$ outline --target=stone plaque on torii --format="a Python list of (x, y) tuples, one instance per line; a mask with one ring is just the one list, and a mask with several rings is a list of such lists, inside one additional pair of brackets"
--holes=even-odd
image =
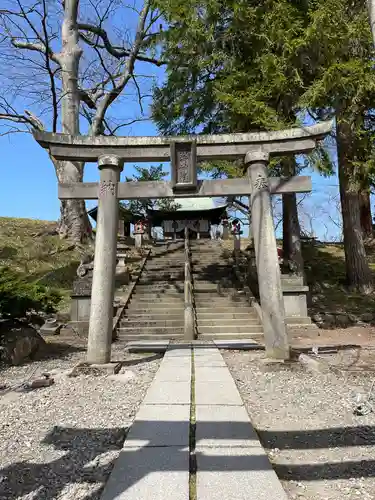
[[(59, 199), (98, 199), (98, 212), (87, 359), (91, 363), (106, 363), (110, 361), (116, 257), (116, 245), (118, 221), (118, 200), (127, 199), (193, 197), (251, 196), (253, 230), (266, 352), (269, 357), (284, 359), (289, 358), (289, 348), (285, 322), (285, 315), (271, 202), (271, 194), (301, 193), (311, 191), (311, 178), (304, 176), (285, 178), (269, 177), (267, 168), (270, 156), (310, 152), (331, 130), (333, 122), (324, 122), (313, 126), (270, 132), (172, 137), (144, 137), (74, 136), (36, 131), (33, 136), (57, 160), (97, 162), (100, 173), (100, 183), (84, 183), (58, 184)], [(150, 162), (171, 160), (172, 166), (171, 182), (164, 181), (119, 182), (124, 162)], [(231, 179), (197, 180), (197, 162), (214, 159), (229, 160), (244, 159), (244, 170), (247, 175), (241, 178)]]

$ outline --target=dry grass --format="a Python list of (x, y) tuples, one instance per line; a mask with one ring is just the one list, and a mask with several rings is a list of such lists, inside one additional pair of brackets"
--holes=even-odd
[[(348, 313), (356, 316), (375, 311), (375, 293), (367, 295), (348, 289), (346, 281), (345, 258), (343, 244), (312, 244), (304, 241), (303, 246), (303, 254), (305, 265), (306, 279), (312, 293), (313, 302), (310, 309), (312, 314), (316, 312)], [(367, 245), (366, 251), (370, 266), (375, 276), (375, 245), (372, 243)], [(223, 242), (223, 246), (227, 249), (233, 251), (233, 240), (228, 240)], [(241, 238), (241, 248), (244, 249), (248, 246), (249, 242), (248, 238)], [(278, 241), (278, 245), (282, 246), (282, 241)]]
[[(314, 245), (304, 244), (303, 249), (303, 254), (305, 262), (305, 267), (308, 284), (315, 298), (312, 307), (312, 311), (341, 312), (356, 315), (375, 311), (375, 293), (367, 295), (348, 289), (346, 281), (345, 258), (343, 244), (331, 245), (320, 244)], [(367, 248), (367, 255), (371, 269), (375, 272), (375, 248), (370, 244)]]
[(60, 239), (57, 235), (47, 235), (55, 228), (56, 222), (43, 221), (37, 220), (0, 217), (0, 266), (8, 266), (17, 271), (29, 281), (36, 282), (59, 289), (63, 296), (61, 306), (62, 310), (66, 309), (69, 301), (69, 296), (73, 281), (76, 275), (76, 270), (80, 260), (79, 253), (73, 249), (68, 241)]

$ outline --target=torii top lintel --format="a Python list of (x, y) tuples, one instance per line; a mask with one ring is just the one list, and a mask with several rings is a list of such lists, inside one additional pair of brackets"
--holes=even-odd
[(92, 162), (97, 161), (100, 156), (110, 154), (115, 155), (125, 162), (131, 162), (170, 161), (173, 154), (173, 144), (194, 144), (197, 160), (220, 159), (234, 160), (244, 158), (249, 151), (263, 151), (272, 155), (304, 153), (311, 151), (316, 147), (316, 142), (323, 139), (332, 129), (332, 121), (326, 121), (315, 125), (305, 127), (286, 129), (281, 131), (214, 135), (201, 135), (153, 137), (72, 136), (65, 134), (58, 134), (40, 131), (34, 131), (34, 137), (44, 149), (48, 149), (52, 157), (62, 160), (83, 161)]

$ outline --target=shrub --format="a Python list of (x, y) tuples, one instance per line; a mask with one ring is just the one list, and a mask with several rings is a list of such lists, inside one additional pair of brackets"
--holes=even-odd
[(8, 267), (0, 267), (0, 317), (5, 318), (16, 318), (20, 319), (26, 317), (28, 313), (35, 312), (42, 312), (49, 313), (55, 311), (56, 305), (60, 302), (61, 298), (60, 294), (54, 290), (39, 284), (27, 282), (19, 277), (20, 276)]

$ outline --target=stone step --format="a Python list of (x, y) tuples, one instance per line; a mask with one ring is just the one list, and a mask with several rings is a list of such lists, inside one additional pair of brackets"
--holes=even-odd
[(139, 319), (144, 320), (157, 320), (161, 319), (163, 320), (167, 318), (169, 320), (179, 320), (184, 318), (184, 312), (182, 307), (178, 313), (173, 313), (173, 314), (169, 311), (165, 312), (159, 309), (158, 309), (153, 312), (149, 313), (145, 313), (135, 314), (132, 310), (127, 310), (123, 319), (128, 319), (132, 321)]
[(152, 327), (160, 328), (167, 327), (173, 327), (184, 328), (184, 319), (183, 315), (181, 318), (175, 320), (169, 319), (167, 315), (162, 319), (156, 319), (151, 317), (147, 318), (143, 318), (141, 315), (138, 319), (129, 319), (123, 318), (120, 323), (120, 328), (124, 327), (125, 328), (134, 328), (139, 329), (137, 328)]
[(137, 290), (156, 290), (154, 291), (162, 290), (166, 289), (171, 290), (175, 289), (177, 285), (179, 287), (183, 285), (183, 281), (173, 282), (175, 281), (169, 282), (165, 282), (159, 283), (156, 281), (153, 283), (146, 283), (138, 282), (137, 285)]
[(165, 274), (160, 271), (159, 271), (154, 274), (144, 273), (139, 280), (145, 284), (164, 282), (180, 282), (184, 280), (184, 274), (181, 272), (179, 275)]
[(149, 291), (150, 292), (143, 291), (136, 289), (135, 293), (132, 297), (152, 300), (154, 298), (164, 298), (173, 299), (178, 298), (179, 300), (184, 293), (183, 289), (183, 287), (181, 291), (175, 290), (167, 291), (169, 290)]
[(223, 325), (228, 325), (238, 327), (249, 325), (253, 326), (254, 325), (260, 325), (259, 319), (255, 317), (239, 318), (222, 318), (219, 314), (215, 317), (209, 318), (200, 318), (202, 317), (197, 318), (197, 322), (198, 326), (202, 327), (209, 326), (217, 326), (219, 327)]
[(172, 336), (176, 334), (183, 334), (185, 328), (181, 327), (170, 326), (158, 327), (151, 326), (149, 327), (126, 327), (120, 326), (117, 331), (119, 336), (123, 334), (131, 334), (136, 335), (140, 334), (157, 335), (170, 335)]
[(262, 332), (262, 327), (258, 324), (237, 326), (230, 323), (226, 325), (213, 325), (207, 326), (198, 324), (198, 333), (201, 334), (207, 334), (207, 333), (211, 334), (222, 333), (224, 334), (230, 332), (234, 334), (236, 333), (253, 334), (258, 334)]
[(170, 334), (132, 334), (117, 334), (117, 342), (121, 343), (130, 341), (135, 340), (149, 340), (151, 341), (156, 340), (183, 339), (183, 333), (176, 333), (172, 335)]
[(155, 263), (147, 265), (144, 269), (144, 272), (151, 272), (162, 271), (166, 272), (168, 271), (176, 273), (184, 269), (184, 262), (182, 262), (178, 264), (164, 263), (157, 264)]
[(184, 282), (181, 280), (177, 281), (174, 281), (168, 282), (164, 284), (157, 284), (157, 281), (151, 282), (153, 283), (147, 282), (138, 282), (137, 285), (136, 289), (138, 290), (145, 291), (149, 290), (154, 291), (159, 291), (169, 289), (167, 290), (172, 290), (178, 288), (178, 289), (182, 287)]
[(172, 288), (168, 290), (164, 288), (156, 290), (146, 290), (148, 289), (143, 290), (136, 288), (133, 297), (136, 295), (140, 298), (145, 297), (143, 298), (148, 298), (157, 296), (161, 297), (172, 298), (170, 299), (177, 298), (184, 295), (184, 287), (182, 286), (178, 288)]
[(201, 313), (200, 310), (196, 312), (198, 321), (207, 319), (216, 318), (221, 321), (225, 320), (240, 319), (250, 319), (248, 320), (259, 319), (256, 313), (249, 310), (249, 312), (239, 312), (241, 313), (236, 312), (230, 313), (225, 312), (217, 313), (216, 310), (206, 313), (207, 312)]
[[(135, 294), (132, 299), (132, 302), (136, 300), (139, 304), (148, 303), (149, 303), (156, 299), (161, 299), (163, 298), (162, 297), (156, 297), (153, 295), (149, 296), (139, 295)], [(183, 303), (184, 301), (184, 296), (182, 293), (181, 295), (176, 297), (170, 296), (165, 296), (160, 302), (165, 306), (168, 304), (179, 303)]]
[(153, 283), (143, 283), (138, 282), (137, 285), (137, 290), (146, 290), (144, 291), (151, 290), (159, 291), (162, 290), (172, 290), (177, 288), (175, 287), (179, 287), (183, 286), (183, 281), (175, 281), (157, 284), (157, 280)]
[(223, 306), (234, 307), (239, 306), (246, 307), (246, 306), (250, 307), (246, 301), (244, 300), (238, 301), (234, 301), (229, 298), (225, 297), (215, 296), (217, 297), (211, 297), (204, 300), (195, 297), (195, 302), (196, 306), (203, 307), (208, 307), (218, 306), (225, 307)]
[(145, 273), (141, 275), (140, 282), (145, 282), (145, 284), (154, 283), (172, 282), (179, 281), (183, 281), (184, 279), (184, 274), (182, 273), (176, 275), (161, 273), (163, 272), (159, 271), (154, 274)]
[(218, 285), (216, 284), (201, 284), (200, 282), (196, 282), (194, 279), (194, 289), (196, 293), (202, 293), (202, 295), (205, 295), (206, 293), (215, 292), (217, 293), (218, 291)]
[(138, 282), (137, 285), (137, 289), (144, 291), (151, 290), (156, 290), (154, 291), (162, 290), (166, 289), (171, 290), (175, 289), (177, 287), (183, 286), (184, 281), (183, 280), (175, 281), (159, 281), (159, 282), (155, 280), (154, 282), (150, 283), (143, 283)]
[(261, 330), (259, 330), (258, 333), (246, 333), (232, 332), (228, 331), (227, 333), (198, 333), (198, 339), (207, 340), (221, 339), (224, 340), (234, 339), (249, 338), (253, 338), (257, 340), (262, 340), (263, 334)]
[[(129, 304), (127, 308), (129, 310), (133, 313), (140, 313), (145, 312), (143, 313), (151, 314), (158, 311), (166, 311), (166, 304), (162, 304), (158, 302), (154, 303), (148, 303), (144, 302), (142, 303), (134, 301)], [(176, 312), (182, 311), (184, 307), (182, 302), (180, 303), (169, 304), (167, 309), (168, 313), (176, 314)]]
[[(230, 290), (226, 291), (227, 292), (223, 291), (219, 292), (218, 290), (202, 292), (201, 290), (196, 291), (196, 287), (194, 285), (194, 292), (195, 300), (204, 301), (210, 301), (214, 298), (223, 299), (227, 301), (228, 301), (232, 300), (233, 294)], [(236, 296), (239, 298), (243, 299), (242, 298), (241, 296)]]
[(231, 306), (229, 305), (225, 307), (226, 306), (210, 306), (212, 307), (202, 306), (196, 304), (196, 310), (197, 314), (204, 313), (211, 313), (209, 314), (216, 313), (248, 313), (252, 310), (250, 306), (249, 305), (245, 306)]
[(195, 259), (195, 258), (191, 261), (191, 265), (192, 263), (194, 269), (199, 270), (208, 266), (212, 266), (213, 268), (222, 270), (227, 269), (231, 269), (231, 267), (226, 263), (224, 263), (220, 262), (220, 257), (218, 260), (214, 259), (209, 261), (202, 260), (199, 258)]
[(143, 275), (152, 276), (165, 276), (169, 275), (174, 276), (178, 276), (184, 273), (184, 265), (182, 264), (177, 268), (168, 268), (168, 265), (150, 269), (150, 268), (146, 269), (143, 271)]
[(182, 276), (178, 277), (158, 276), (153, 277), (147, 276), (142, 276), (138, 283), (141, 286), (153, 286), (157, 287), (169, 285), (172, 286), (177, 283), (177, 284), (185, 282), (184, 281), (184, 277)]
[(184, 263), (186, 259), (182, 256), (181, 258), (175, 259), (168, 258), (166, 259), (157, 258), (150, 260), (149, 259), (146, 263), (146, 267), (159, 266), (178, 266)]
[(243, 294), (237, 294), (236, 292), (229, 290), (228, 293), (223, 293), (225, 292), (218, 293), (218, 291), (214, 292), (199, 292), (199, 291), (195, 293), (195, 298), (196, 300), (205, 301), (210, 301), (212, 297), (216, 297), (218, 300), (236, 302), (244, 301), (244, 303), (247, 299), (245, 295)]
[(172, 269), (176, 270), (179, 269), (184, 266), (185, 261), (178, 262), (174, 262), (167, 261), (163, 262), (155, 262), (147, 264), (146, 265), (145, 269), (148, 270), (168, 269)]
[(200, 275), (195, 275), (193, 272), (193, 278), (195, 283), (201, 285), (212, 285), (216, 286), (219, 285), (220, 277), (219, 279), (216, 275), (211, 277), (212, 276), (205, 276), (208, 279), (204, 279), (204, 277), (200, 277)]

